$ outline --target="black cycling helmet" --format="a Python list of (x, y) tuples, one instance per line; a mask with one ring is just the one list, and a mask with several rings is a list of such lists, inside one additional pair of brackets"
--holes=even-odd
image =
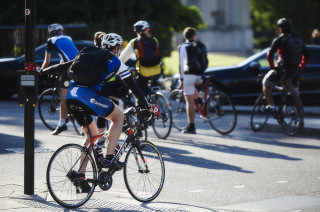
[(291, 29), (293, 24), (292, 25), (292, 21), (290, 19), (286, 18), (282, 18), (277, 21), (277, 26), (283, 29), (285, 28), (287, 29)]
[(63, 26), (59, 24), (55, 23), (56, 24), (52, 24), (48, 26), (48, 32), (50, 36), (57, 35), (59, 35), (59, 32), (60, 30), (63, 31)]

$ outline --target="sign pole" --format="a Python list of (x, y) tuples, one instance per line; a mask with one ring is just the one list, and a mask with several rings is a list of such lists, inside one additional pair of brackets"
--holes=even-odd
[[(35, 105), (27, 96), (25, 100), (24, 117), (24, 176), (24, 194), (30, 195), (34, 195), (34, 109)], [(35, 4), (36, 0), (25, 0), (25, 63), (32, 62), (30, 61), (35, 61), (34, 34), (35, 22)]]

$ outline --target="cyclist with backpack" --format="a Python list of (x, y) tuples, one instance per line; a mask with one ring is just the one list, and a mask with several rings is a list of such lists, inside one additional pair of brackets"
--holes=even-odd
[[(59, 24), (53, 24), (48, 26), (48, 32), (51, 37), (48, 39), (45, 54), (45, 58), (41, 68), (43, 69), (47, 68), (50, 63), (51, 53), (53, 50), (57, 52), (61, 59), (60, 63), (67, 62), (74, 59), (78, 52), (78, 50), (72, 41), (70, 36), (63, 35), (63, 26)], [(59, 80), (60, 82), (60, 118), (59, 123), (55, 130), (52, 133), (52, 135), (57, 135), (63, 131), (67, 130), (66, 122), (67, 118), (67, 114), (66, 97), (68, 91), (70, 78), (68, 76), (66, 71), (62, 73)]]
[(136, 81), (146, 95), (149, 93), (150, 89), (148, 86), (148, 82), (150, 79), (154, 80), (159, 78), (161, 75), (160, 59), (159, 52), (159, 47), (158, 40), (154, 37), (151, 36), (150, 31), (150, 24), (146, 21), (140, 20), (134, 24), (134, 31), (137, 35), (137, 37), (131, 40), (121, 54), (119, 58), (123, 63), (127, 62), (134, 52), (137, 58), (136, 65), (136, 69), (139, 74), (138, 78)]
[[(277, 21), (278, 29), (280, 33), (278, 37), (274, 39), (271, 45), (271, 48), (267, 54), (267, 57), (269, 64), (271, 70), (266, 74), (262, 82), (263, 92), (269, 105), (267, 105), (266, 109), (272, 112), (276, 110), (275, 109), (274, 102), (272, 92), (272, 87), (276, 86), (280, 82), (285, 79), (285, 84), (288, 91), (292, 94), (294, 103), (298, 111), (298, 118), (297, 125), (303, 125), (303, 108), (302, 101), (299, 95), (299, 83), (300, 71), (304, 69), (309, 60), (309, 53), (301, 37), (296, 34), (292, 32), (292, 21), (286, 18), (282, 18)], [(277, 66), (274, 65), (274, 55), (277, 51), (278, 55)]]
[(186, 40), (186, 42), (178, 46), (179, 58), (179, 63), (180, 81), (181, 87), (184, 91), (184, 95), (186, 100), (186, 106), (188, 121), (187, 125), (181, 133), (187, 133), (194, 134), (196, 133), (195, 124), (195, 110), (193, 105), (194, 101), (202, 101), (201, 98), (198, 98), (198, 93), (195, 87), (196, 84), (202, 84), (202, 76), (204, 72), (208, 66), (207, 51), (206, 46), (201, 42), (196, 40), (197, 36), (196, 29), (191, 27), (184, 28), (183, 34)]
[[(99, 94), (100, 89), (102, 84), (118, 74), (121, 78), (141, 103), (144, 108), (148, 108), (150, 112), (153, 112), (154, 105), (150, 105), (139, 88), (135, 83), (127, 67), (118, 58), (123, 42), (122, 37), (114, 33), (103, 35), (101, 43), (102, 48), (94, 47), (86, 47), (80, 51), (74, 60), (63, 64), (55, 65), (44, 70), (47, 73), (56, 73), (68, 70), (68, 74), (71, 79), (70, 86), (67, 96), (67, 106), (73, 114), (79, 125), (84, 126), (88, 123), (92, 136), (98, 135), (98, 128), (90, 115), (103, 117), (111, 121), (108, 136), (108, 145), (105, 159), (103, 164), (105, 168), (116, 167), (121, 168), (126, 165), (122, 162), (115, 162), (113, 154), (119, 139), (122, 129), (124, 118), (123, 113), (119, 107), (114, 104), (108, 99)], [(89, 145), (88, 135), (84, 145)], [(87, 135), (87, 128), (83, 128), (84, 133)], [(84, 174), (85, 170), (80, 170), (80, 173)]]
[[(115, 76), (109, 80), (101, 86), (99, 93), (103, 96), (107, 98), (110, 96), (113, 96), (118, 98), (122, 98), (121, 94), (122, 94), (121, 90), (122, 91), (128, 92), (128, 89), (120, 78), (119, 76)], [(99, 31), (94, 34), (94, 43), (96, 47), (102, 48), (101, 44), (103, 36), (107, 33)], [(100, 134), (101, 133), (105, 131), (106, 123), (106, 119), (98, 116), (97, 119), (97, 126)], [(98, 148), (104, 148), (105, 146), (105, 137), (101, 137), (95, 144)]]

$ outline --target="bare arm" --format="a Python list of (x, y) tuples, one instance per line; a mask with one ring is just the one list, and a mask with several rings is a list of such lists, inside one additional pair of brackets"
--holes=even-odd
[(51, 55), (51, 53), (48, 53), (46, 50), (45, 54), (45, 58), (43, 63), (41, 67), (43, 69), (47, 68), (50, 63)]
[(119, 60), (124, 63), (126, 63), (129, 59), (132, 54), (133, 52), (134, 54), (134, 48), (133, 50), (132, 44), (133, 43), (129, 42), (126, 47), (123, 51), (119, 57)]

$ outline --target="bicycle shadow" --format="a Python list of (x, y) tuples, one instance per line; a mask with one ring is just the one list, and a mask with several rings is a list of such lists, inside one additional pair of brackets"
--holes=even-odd
[[(271, 134), (269, 137), (268, 133), (259, 133), (261, 134), (252, 133), (249, 137), (242, 135), (239, 134), (235, 135), (228, 135), (230, 139), (231, 139), (239, 141), (249, 142), (268, 145), (273, 145), (283, 147), (293, 148), (306, 149), (320, 149), (320, 146), (317, 146), (305, 144), (295, 143), (281, 142), (274, 139), (274, 135), (271, 136)], [(282, 135), (282, 134), (278, 136), (280, 136), (284, 138), (288, 138), (288, 136), (286, 135)], [(295, 136), (295, 138), (299, 138), (299, 136)], [(301, 139), (306, 139), (303, 137), (301, 137)]]
[[(21, 153), (23, 153), (24, 145), (24, 137), (20, 136), (17, 136), (0, 133), (0, 143), (1, 147), (0, 150), (0, 154), (5, 154), (14, 153), (17, 151), (19, 154), (20, 152), (19, 150), (23, 149)], [(37, 140), (34, 140), (34, 146), (35, 148), (40, 147), (40, 144), (41, 142)], [(8, 150), (9, 149), (11, 150)]]
[(240, 172), (245, 173), (253, 173), (252, 171), (248, 170), (246, 170), (241, 167), (236, 166), (223, 163), (216, 161), (209, 160), (202, 157), (199, 157), (191, 156), (191, 152), (181, 149), (165, 147), (166, 146), (156, 145), (159, 150), (163, 155), (165, 161), (187, 165), (194, 166), (200, 168), (219, 170), (227, 170)]

